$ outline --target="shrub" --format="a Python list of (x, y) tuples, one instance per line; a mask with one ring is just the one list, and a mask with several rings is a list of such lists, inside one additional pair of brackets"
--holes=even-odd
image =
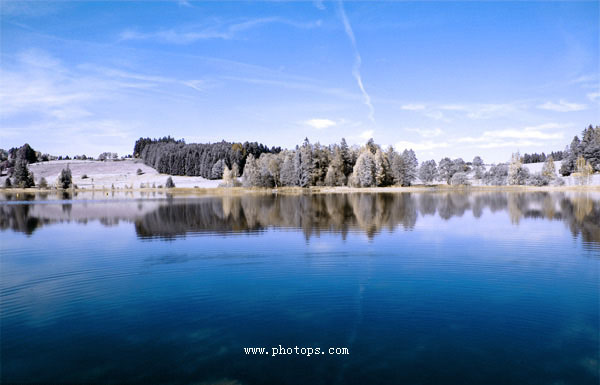
[(168, 177), (168, 178), (165, 185), (167, 189), (168, 188), (174, 188), (175, 186), (175, 185), (171, 177)]
[(140, 176), (138, 175), (143, 175), (143, 172), (139, 167), (136, 172), (137, 175)]
[(39, 182), (38, 185), (40, 188), (44, 189), (48, 188), (48, 184), (45, 178), (43, 177), (42, 177)]
[(88, 178), (87, 174), (83, 174), (81, 178), (82, 179), (87, 179)]
[(470, 183), (465, 172), (457, 172), (452, 176), (451, 181), (451, 185), (470, 185)]
[(59, 176), (58, 181), (58, 187), (61, 188), (66, 189), (72, 186), (72, 176), (71, 171), (67, 165), (67, 168), (62, 170)]
[(550, 177), (547, 176), (540, 173), (535, 173), (528, 176), (527, 180), (527, 184), (533, 186), (547, 186), (550, 182)]

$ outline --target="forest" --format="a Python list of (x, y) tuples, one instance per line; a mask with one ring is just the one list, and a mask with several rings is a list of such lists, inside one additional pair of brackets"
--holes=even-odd
[[(419, 163), (413, 149), (404, 149), (401, 153), (390, 147), (383, 149), (371, 139), (363, 146), (349, 146), (343, 137), (340, 143), (326, 146), (317, 143), (313, 144), (306, 138), (302, 144), (294, 149), (269, 148), (259, 143), (232, 143), (224, 141), (212, 144), (187, 144), (183, 141), (167, 137), (160, 139), (141, 138), (135, 143), (133, 155), (160, 172), (173, 175), (193, 175), (213, 179), (223, 179), (225, 186), (243, 185), (249, 187), (308, 186), (351, 186), (355, 187), (410, 186), (418, 180), (425, 184), (440, 181), (453, 185), (467, 185), (474, 179), (489, 185), (559, 185), (564, 183), (558, 174), (568, 176), (574, 173), (589, 175), (600, 170), (600, 127), (591, 125), (584, 129), (580, 139), (576, 135), (566, 150), (543, 154), (513, 154), (510, 162), (491, 165), (487, 170), (482, 158), (477, 156), (471, 161), (466, 161), (461, 158), (453, 159), (446, 157), (439, 161), (427, 160)], [(530, 174), (524, 163), (544, 162), (542, 172)], [(563, 163), (558, 171), (554, 164), (555, 159)]]

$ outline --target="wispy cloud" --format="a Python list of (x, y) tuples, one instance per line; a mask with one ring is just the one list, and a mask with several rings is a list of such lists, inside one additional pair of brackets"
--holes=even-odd
[(329, 119), (316, 118), (305, 121), (305, 124), (316, 129), (323, 129), (337, 125), (336, 124), (336, 122)]
[(591, 92), (586, 95), (589, 100), (593, 102), (600, 100), (600, 92)]
[(295, 28), (306, 29), (315, 28), (321, 25), (321, 20), (306, 22), (299, 22), (278, 17), (266, 17), (235, 22), (223, 25), (195, 27), (184, 29), (166, 29), (150, 32), (141, 32), (134, 29), (130, 29), (123, 31), (120, 35), (120, 41), (137, 40), (155, 40), (163, 43), (178, 44), (184, 45), (193, 43), (201, 40), (218, 39), (227, 40), (234, 39), (241, 32), (269, 24), (284, 24)]
[(422, 104), (406, 104), (399, 107), (403, 110), (412, 111), (420, 111), (425, 110), (426, 106)]
[(538, 145), (542, 142), (547, 141), (563, 140), (564, 136), (564, 132), (557, 131), (547, 132), (546, 130), (553, 129), (551, 130), (563, 129), (570, 126), (556, 123), (547, 123), (535, 126), (528, 126), (518, 129), (512, 129), (492, 130), (484, 131), (482, 135), (475, 137), (463, 137), (456, 139), (456, 143), (470, 144), (480, 148), (517, 147), (534, 146)]
[(370, 121), (375, 122), (374, 113), (374, 108), (372, 104), (370, 95), (366, 91), (363, 83), (361, 74), (360, 69), (362, 60), (359, 52), (357, 46), (355, 38), (353, 31), (346, 14), (342, 1), (340, 0), (339, 3), (339, 11), (344, 27), (346, 33), (348, 37), (351, 42), (353, 48), (355, 59), (352, 73), (356, 80), (358, 86), (363, 96), (364, 102), (368, 109), (369, 109), (369, 113), (368, 117)]
[(538, 106), (539, 109), (541, 109), (559, 112), (569, 112), (585, 110), (588, 107), (584, 104), (572, 103), (561, 99), (558, 103), (549, 101)]

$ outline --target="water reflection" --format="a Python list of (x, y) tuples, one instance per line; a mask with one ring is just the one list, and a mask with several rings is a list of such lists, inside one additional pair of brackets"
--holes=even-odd
[(56, 204), (35, 204), (35, 200), (28, 202), (13, 202), (0, 204), (0, 228), (32, 234), (38, 227), (55, 223), (75, 221), (85, 223), (91, 220), (97, 220), (106, 225), (114, 225), (123, 220), (134, 224), (137, 235), (141, 238), (172, 238), (192, 232), (204, 232), (223, 233), (260, 231), (271, 227), (301, 229), (307, 239), (324, 231), (340, 233), (344, 239), (350, 230), (361, 230), (371, 238), (382, 231), (396, 229), (413, 230), (420, 216), (437, 216), (444, 220), (469, 215), (480, 218), (486, 210), (492, 213), (507, 212), (512, 223), (516, 225), (524, 218), (534, 218), (564, 221), (574, 236), (581, 235), (584, 242), (600, 243), (600, 199), (591, 193), (507, 192), (479, 193), (460, 193), (382, 193), (277, 195), (261, 195), (206, 197), (191, 199), (133, 200), (123, 201), (61, 201)]

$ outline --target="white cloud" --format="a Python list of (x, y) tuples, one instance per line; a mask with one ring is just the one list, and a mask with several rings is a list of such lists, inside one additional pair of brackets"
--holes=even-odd
[(421, 136), (426, 138), (439, 136), (443, 134), (443, 131), (439, 128), (428, 129), (412, 128), (408, 128), (405, 130), (418, 133)]
[(552, 102), (547, 102), (538, 106), (539, 109), (549, 110), (559, 112), (566, 112), (579, 111), (583, 110), (587, 108), (587, 106), (583, 104), (571, 103), (561, 99), (558, 103)]
[(358, 135), (358, 139), (359, 138), (366, 141), (374, 136), (374, 130), (370, 129), (371, 130), (367, 130)]
[(434, 149), (439, 148), (444, 148), (449, 147), (449, 143), (445, 142), (435, 141), (437, 142), (431, 141), (414, 142), (408, 141), (399, 141), (395, 143), (394, 147), (397, 151), (401, 151), (404, 149), (412, 149), (416, 151), (425, 151)]
[(314, 118), (307, 121), (304, 123), (316, 129), (323, 129), (337, 125), (335, 124), (337, 123), (329, 119)]

